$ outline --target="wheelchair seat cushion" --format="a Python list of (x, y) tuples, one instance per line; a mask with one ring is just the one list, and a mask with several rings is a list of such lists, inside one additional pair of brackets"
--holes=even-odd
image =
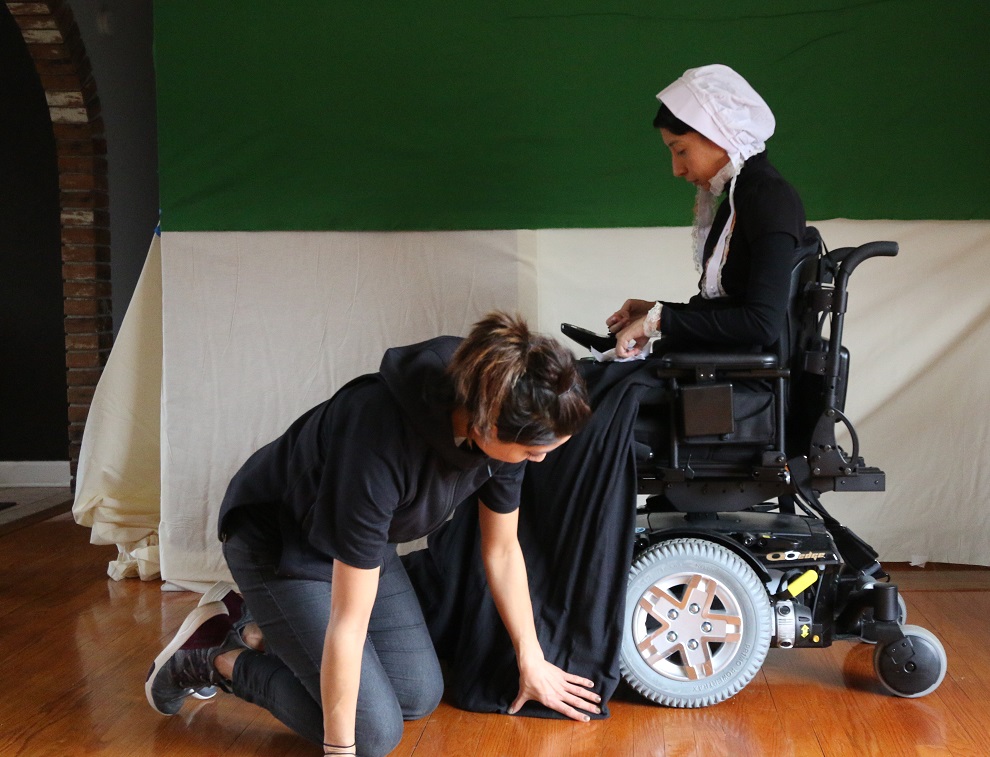
[(702, 366), (712, 366), (729, 370), (747, 370), (770, 369), (776, 368), (778, 364), (778, 359), (776, 355), (768, 353), (715, 353), (675, 352), (663, 355), (660, 359), (661, 366), (665, 368), (680, 369), (692, 369)]

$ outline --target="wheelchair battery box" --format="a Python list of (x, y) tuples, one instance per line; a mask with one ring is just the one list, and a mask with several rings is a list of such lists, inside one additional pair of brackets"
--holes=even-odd
[(683, 431), (686, 437), (724, 435), (733, 433), (735, 429), (732, 384), (727, 383), (684, 386), (680, 387)]

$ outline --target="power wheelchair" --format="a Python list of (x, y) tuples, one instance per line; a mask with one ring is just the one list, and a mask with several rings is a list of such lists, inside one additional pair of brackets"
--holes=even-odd
[[(620, 666), (624, 679), (640, 694), (661, 705), (690, 708), (716, 704), (736, 694), (757, 674), (770, 647), (786, 649), (830, 646), (835, 639), (856, 639), (875, 644), (874, 669), (886, 690), (901, 697), (919, 697), (934, 691), (944, 679), (948, 661), (942, 644), (928, 629), (906, 624), (906, 607), (871, 547), (829, 514), (819, 500), (822, 492), (884, 491), (885, 472), (863, 462), (855, 429), (844, 413), (850, 352), (841, 344), (849, 278), (859, 264), (872, 257), (897, 255), (897, 243), (879, 242), (828, 251), (813, 228), (792, 269), (790, 298), (784, 332), (772, 351), (757, 353), (655, 353), (646, 362), (663, 380), (663, 388), (641, 401), (635, 425), (638, 497), (637, 524), (624, 612)], [(607, 341), (564, 323), (562, 332), (586, 346), (607, 347)], [(835, 431), (841, 424), (848, 432), (850, 452), (838, 445)]]

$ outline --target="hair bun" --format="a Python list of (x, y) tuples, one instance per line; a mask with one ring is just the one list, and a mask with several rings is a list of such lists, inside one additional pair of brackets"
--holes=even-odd
[[(590, 413), (582, 380), (576, 370), (572, 353), (550, 337), (532, 333), (524, 319), (496, 310), (476, 323), (455, 354), (447, 371), (453, 380), (457, 402), (468, 410), (470, 427), (487, 437), (497, 428), (498, 439), (533, 445), (549, 444), (556, 438), (570, 435), (583, 425)], [(581, 390), (576, 393), (570, 394), (575, 387)]]

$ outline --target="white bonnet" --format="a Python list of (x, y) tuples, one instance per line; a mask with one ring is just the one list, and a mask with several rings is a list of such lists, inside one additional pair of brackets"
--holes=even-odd
[(683, 75), (656, 96), (676, 117), (727, 151), (735, 164), (765, 150), (765, 143), (775, 130), (775, 119), (768, 105), (743, 77), (729, 67), (719, 63), (687, 70)]

